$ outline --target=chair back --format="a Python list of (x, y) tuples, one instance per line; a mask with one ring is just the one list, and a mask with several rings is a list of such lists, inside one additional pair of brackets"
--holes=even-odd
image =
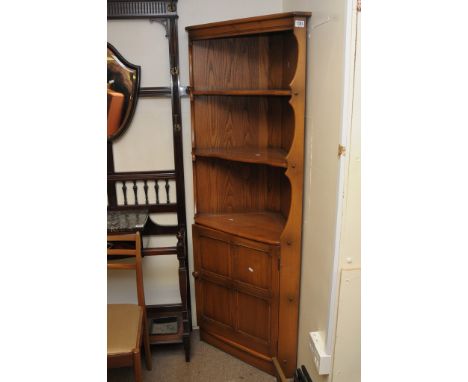
[[(143, 307), (144, 311), (146, 310), (143, 282), (141, 247), (141, 237), (139, 232), (134, 233), (124, 234), (113, 234), (107, 236), (107, 253), (108, 257), (107, 264), (107, 269), (122, 270), (127, 270), (132, 269), (136, 271), (136, 281), (138, 301), (139, 306)], [(135, 260), (131, 263), (125, 263), (113, 261), (117, 258), (132, 258)]]

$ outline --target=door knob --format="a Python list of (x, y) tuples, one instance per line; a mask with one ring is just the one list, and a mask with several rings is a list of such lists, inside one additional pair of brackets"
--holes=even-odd
[(195, 279), (197, 279), (199, 277), (199, 273), (195, 271), (193, 271), (192, 274)]

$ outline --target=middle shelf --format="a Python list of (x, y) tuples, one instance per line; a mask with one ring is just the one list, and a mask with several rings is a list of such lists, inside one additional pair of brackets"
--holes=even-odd
[[(287, 217), (289, 212), (291, 197), (291, 185), (285, 173), (285, 168), (260, 164), (253, 164), (210, 157), (198, 157), (194, 163), (194, 171), (196, 175), (194, 181), (194, 187), (197, 198), (196, 209), (199, 215), (205, 215), (221, 216), (228, 213), (244, 213), (249, 210), (249, 219), (255, 219), (259, 216), (270, 218), (269, 212)], [(254, 224), (259, 225), (264, 224), (264, 219)], [(248, 218), (240, 221), (249, 224)], [(233, 223), (228, 221), (227, 224), (236, 224), (237, 220)], [(282, 232), (281, 224), (277, 231)], [(275, 218), (274, 221), (283, 221)], [(255, 212), (261, 214), (251, 215)]]
[(241, 162), (247, 163), (262, 164), (278, 167), (287, 168), (286, 151), (278, 148), (268, 148), (264, 149), (252, 148), (232, 148), (228, 149), (218, 148), (199, 148), (194, 150), (194, 155), (197, 157), (209, 157)]
[(218, 89), (193, 89), (189, 92), (195, 96), (207, 95), (246, 96), (291, 96), (292, 94), (291, 89), (231, 89), (222, 88)]

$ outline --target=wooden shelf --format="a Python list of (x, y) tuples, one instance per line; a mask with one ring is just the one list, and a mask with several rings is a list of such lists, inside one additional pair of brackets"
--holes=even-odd
[(215, 95), (238, 96), (291, 96), (293, 92), (289, 89), (221, 89), (199, 90), (193, 90), (189, 91), (195, 96), (202, 95)]
[(270, 166), (287, 168), (286, 151), (279, 149), (267, 149), (245, 148), (222, 149), (209, 148), (205, 149), (195, 149), (194, 154), (198, 157), (207, 157), (216, 158), (247, 163), (262, 164), (270, 165)]
[(270, 244), (276, 245), (280, 245), (280, 237), (285, 225), (285, 219), (281, 214), (272, 212), (247, 212), (244, 213), (210, 214), (202, 213), (195, 215), (195, 223), (214, 229), (246, 238)]
[(151, 323), (152, 319), (158, 318), (169, 317), (176, 317), (177, 319), (178, 330), (177, 333), (165, 334), (149, 334), (150, 343), (151, 345), (166, 344), (176, 344), (183, 343), (183, 338), (184, 334), (189, 336), (189, 333), (184, 333), (183, 322), (183, 316), (182, 312), (164, 312), (158, 313), (153, 310), (155, 309), (147, 309), (148, 323)]

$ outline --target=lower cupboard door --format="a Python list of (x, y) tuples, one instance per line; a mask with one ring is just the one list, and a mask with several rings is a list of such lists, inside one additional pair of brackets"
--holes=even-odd
[(236, 339), (240, 344), (265, 355), (271, 356), (276, 354), (277, 324), (277, 311), (269, 300), (262, 298), (240, 291), (234, 291), (235, 301), (235, 307), (234, 312), (235, 316), (235, 320), (234, 324), (236, 333)]
[(276, 355), (277, 323), (277, 311), (268, 300), (200, 278), (197, 282), (199, 291), (197, 305), (200, 328), (209, 333), (214, 334), (259, 353), (269, 356)]
[(197, 282), (197, 288), (199, 292), (197, 295), (197, 308), (199, 312), (198, 316), (200, 321), (199, 324), (201, 328), (216, 332), (220, 335), (231, 337), (234, 331), (233, 312), (234, 305), (233, 303), (234, 299), (232, 290), (221, 284), (211, 282), (205, 279), (199, 279)]

